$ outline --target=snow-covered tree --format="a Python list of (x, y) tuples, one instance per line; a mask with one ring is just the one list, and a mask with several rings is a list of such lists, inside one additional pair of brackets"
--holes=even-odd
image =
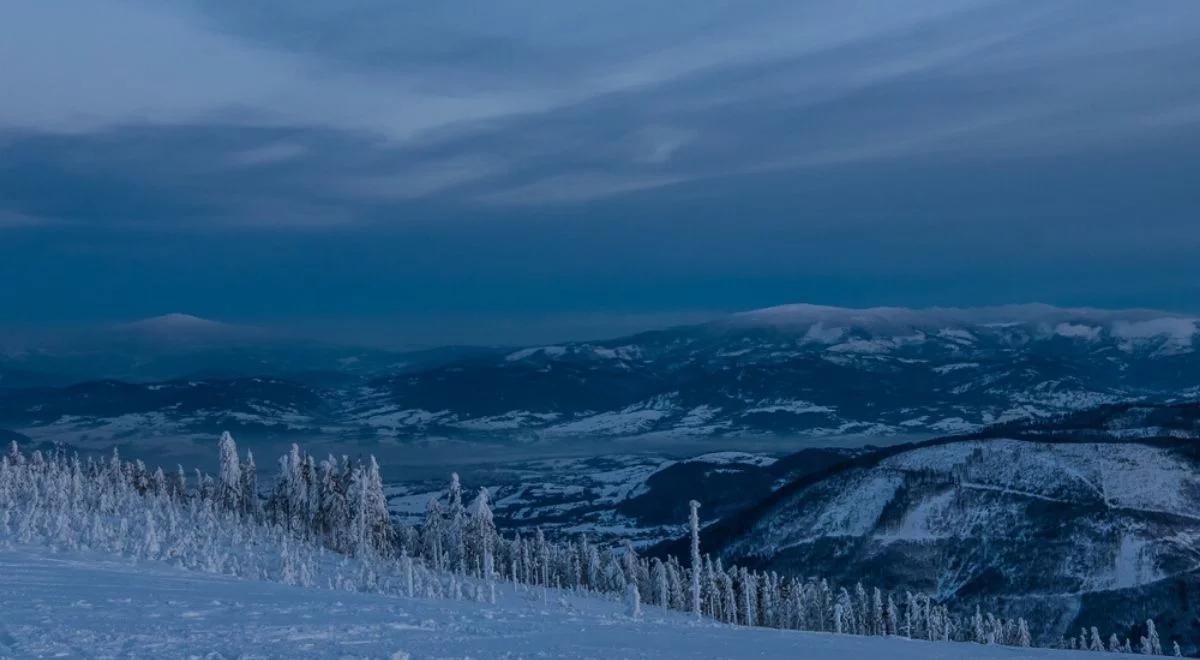
[(357, 467), (352, 471), (349, 495), (350, 520), (349, 527), (350, 531), (349, 538), (350, 545), (355, 555), (385, 554), (390, 551), (390, 520), (378, 465), (375, 458), (371, 455), (368, 465)]
[(1018, 618), (1018, 624), (1017, 637), (1015, 645), (1021, 647), (1028, 647), (1032, 646), (1032, 639), (1026, 622), (1024, 618)]
[(986, 633), (984, 627), (984, 620), (977, 604), (971, 620), (972, 626), (972, 641), (981, 644), (987, 643)]
[(1152, 619), (1148, 619), (1146, 622), (1147, 634), (1147, 640), (1149, 644), (1150, 654), (1157, 655), (1162, 655), (1162, 647), (1156, 627)]
[(906, 592), (905, 596), (906, 598), (905, 605), (904, 622), (902, 630), (902, 635), (907, 638), (913, 638), (915, 635), (915, 616), (916, 604), (914, 595), (910, 592)]
[(452, 570), (462, 573), (465, 567), (466, 554), (464, 534), (465, 530), (465, 509), (463, 504), (462, 489), (459, 476), (456, 472), (451, 474), (451, 479), (447, 493), (447, 524), (445, 528), (446, 537), (443, 543), (445, 550), (449, 555), (450, 561), (449, 566)]
[(691, 611), (698, 619), (701, 615), (700, 578), (701, 560), (699, 538), (699, 525), (698, 510), (701, 504), (695, 500), (689, 500), (690, 513), (689, 522), (691, 538)]
[(653, 604), (662, 607), (669, 607), (669, 588), (666, 569), (660, 558), (653, 558), (651, 574), (654, 585), (653, 596)]
[(245, 500), (243, 478), (235, 441), (229, 432), (223, 432), (219, 441), (218, 499), (222, 506), (233, 511), (243, 510), (243, 504)]
[(177, 465), (177, 469), (175, 477), (172, 482), (171, 491), (174, 496), (180, 498), (186, 497), (188, 492), (187, 477), (182, 465)]
[(441, 507), (436, 498), (429, 500), (426, 509), (425, 521), (421, 529), (422, 548), (425, 556), (435, 570), (442, 570), (444, 566), (443, 562), (444, 552), (443, 548), (444, 532), (442, 525), (443, 516)]
[(883, 635), (887, 634), (884, 616), (884, 605), (881, 591), (877, 587), (872, 590), (872, 602), (870, 630), (867, 634), (876, 635)]
[(257, 468), (252, 451), (247, 450), (245, 460), (241, 465), (241, 482), (242, 508), (245, 513), (257, 517), (262, 517), (262, 505), (258, 491)]
[(494, 557), (497, 534), (487, 488), (481, 488), (469, 508), (469, 517), (468, 552), (472, 562), (476, 564), (472, 569), (486, 579), (492, 579), (494, 572)]
[(630, 581), (627, 585), (626, 597), (627, 615), (632, 618), (640, 618), (642, 614), (640, 602), (640, 595), (636, 582)]

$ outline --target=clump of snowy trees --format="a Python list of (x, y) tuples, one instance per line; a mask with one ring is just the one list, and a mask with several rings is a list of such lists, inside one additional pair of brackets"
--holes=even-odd
[[(1096, 627), (1086, 628), (1081, 629), (1078, 636), (1067, 639), (1060, 639), (1058, 646), (1066, 649), (1121, 653), (1138, 653), (1146, 655), (1166, 655), (1155, 625), (1153, 619), (1147, 619), (1144, 624), (1145, 634), (1140, 636), (1135, 646), (1128, 637), (1122, 642), (1115, 633), (1110, 635), (1106, 644)], [(1177, 657), (1183, 657), (1178, 642), (1172, 642), (1170, 655)]]
[[(279, 473), (263, 498), (252, 453), (239, 456), (234, 439), (226, 432), (218, 443), (220, 465), (216, 479), (197, 470), (190, 478), (180, 466), (173, 475), (113, 456), (100, 460), (55, 453), (22, 455), (15, 442), (0, 462), (0, 542), (40, 542), (62, 549), (98, 549), (143, 559), (162, 560), (195, 569), (308, 586), (421, 596), (494, 600), (498, 581), (530, 589), (566, 589), (623, 599), (630, 617), (641, 617), (643, 604), (674, 609), (732, 624), (848, 634), (896, 636), (927, 640), (1030, 646), (1033, 638), (1024, 619), (1002, 619), (978, 609), (964, 616), (923, 594), (888, 592), (861, 584), (839, 588), (822, 579), (801, 579), (724, 564), (721, 558), (701, 553), (696, 502), (690, 504), (691, 553), (686, 566), (677, 558), (640, 557), (632, 546), (601, 547), (582, 535), (575, 539), (551, 542), (538, 530), (532, 535), (501, 536), (496, 529), (487, 489), (480, 489), (468, 503), (458, 476), (452, 475), (444, 496), (430, 500), (423, 523), (414, 527), (392, 524), (377, 461), (328, 456), (319, 461), (296, 446), (279, 459)], [(1163, 654), (1152, 620), (1136, 646), (1112, 634), (1106, 645), (1095, 628), (1059, 645), (1069, 648)]]

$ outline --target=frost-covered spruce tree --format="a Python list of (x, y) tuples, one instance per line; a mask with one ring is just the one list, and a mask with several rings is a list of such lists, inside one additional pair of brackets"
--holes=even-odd
[(465, 567), (466, 555), (464, 534), (465, 518), (465, 509), (463, 504), (462, 489), (459, 476), (456, 472), (451, 474), (451, 479), (447, 493), (447, 524), (445, 528), (446, 537), (443, 543), (445, 550), (450, 556), (450, 570), (460, 573), (464, 571)]
[(376, 460), (371, 456), (370, 464), (366, 466), (359, 466), (352, 472), (350, 488), (350, 544), (355, 555), (359, 556), (370, 557), (385, 551), (388, 534), (388, 517)]
[(404, 594), (413, 599), (414, 592), (413, 587), (413, 558), (408, 556), (408, 552), (404, 552), (401, 556), (400, 563), (404, 578)]
[(476, 565), (472, 567), (478, 575), (489, 581), (493, 579), (494, 571), (494, 553), (497, 545), (496, 540), (497, 534), (487, 489), (481, 487), (476, 497), (472, 502), (469, 511), (470, 518), (469, 525), (469, 541), (468, 546), (472, 561)]
[(442, 524), (443, 518), (441, 506), (436, 498), (432, 498), (427, 502), (426, 515), (421, 530), (422, 553), (426, 561), (431, 565), (434, 570), (439, 571), (444, 569), (443, 560), (444, 553), (443, 549), (444, 533)]
[[(1017, 638), (1015, 645), (1021, 647), (1028, 647), (1032, 646), (1032, 639), (1025, 619), (1019, 617), (1018, 622)], [(1112, 639), (1115, 643), (1115, 634)]]
[(767, 572), (758, 576), (757, 585), (759, 597), (758, 601), (759, 625), (766, 627), (778, 627), (776, 605), (778, 601), (777, 593), (778, 581), (772, 573)]
[(913, 638), (915, 630), (915, 614), (916, 604), (914, 596), (911, 592), (905, 592), (905, 598), (904, 619), (901, 634), (907, 638)]
[(887, 626), (884, 622), (883, 613), (883, 595), (879, 588), (875, 587), (871, 592), (871, 635), (888, 635)]
[(722, 609), (725, 623), (736, 623), (738, 620), (738, 606), (733, 577), (727, 572), (721, 571), (722, 605)]
[(581, 588), (592, 589), (596, 589), (596, 577), (598, 576), (599, 566), (591, 567), (591, 556), (593, 549), (586, 534), (580, 533), (578, 536), (576, 549), (579, 558), (580, 572), (579, 582)]
[(550, 585), (550, 550), (543, 532), (539, 526), (535, 531), (535, 542), (534, 549), (537, 577), (536, 585), (545, 587)]
[(25, 460), (23, 455), (20, 450), (16, 440), (12, 440), (9, 445), (8, 457), (10, 465), (17, 466), (23, 465)]
[(885, 622), (885, 629), (883, 634), (891, 636), (897, 635), (899, 623), (898, 618), (898, 610), (892, 595), (890, 593), (886, 599)]
[(293, 444), (288, 455), (289, 474), (286, 485), (291, 519), (290, 528), (304, 535), (308, 535), (311, 530), (311, 525), (314, 503), (311, 499), (314, 493), (313, 485), (315, 480), (311, 458), (299, 449), (298, 445)]
[(273, 522), (294, 533), (305, 533), (309, 531), (308, 524), (311, 519), (309, 498), (312, 490), (309, 481), (312, 476), (306, 468), (306, 462), (297, 444), (292, 444), (290, 451), (279, 459), (279, 467), (277, 480), (268, 508)]
[(513, 562), (512, 579), (515, 582), (527, 584), (532, 584), (530, 567), (531, 565), (531, 559), (529, 553), (528, 542), (522, 537), (519, 532), (515, 533), (512, 562)]
[(227, 431), (222, 433), (219, 443), (218, 502), (228, 510), (235, 511), (242, 511), (244, 502), (242, 472), (235, 442), (231, 434)]
[(342, 482), (338, 461), (331, 454), (320, 465), (320, 498), (318, 518), (320, 533), (331, 548), (341, 553), (350, 550), (350, 517), (347, 499), (346, 484)]
[[(837, 631), (846, 634), (855, 634), (855, 628), (857, 624), (857, 619), (852, 597), (848, 591), (844, 588), (840, 588), (837, 599), (837, 604), (835, 607), (835, 612), (840, 612), (840, 621), (838, 622)], [(835, 613), (835, 619), (839, 618)]]
[(171, 482), (170, 489), (172, 495), (177, 498), (181, 499), (187, 497), (188, 493), (187, 477), (182, 465), (177, 465), (177, 470), (175, 475)]
[(381, 475), (380, 469), (375, 457), (370, 455), (366, 468), (366, 477), (367, 481), (365, 509), (366, 507), (372, 546), (378, 551), (386, 555), (392, 541), (392, 532), (389, 513)]
[(866, 590), (861, 582), (857, 582), (855, 586), (855, 612), (856, 616), (854, 620), (852, 634), (869, 634), (868, 629), (869, 625), (870, 611), (869, 601)]
[(691, 588), (691, 611), (698, 619), (701, 615), (700, 580), (701, 560), (699, 538), (699, 525), (698, 510), (701, 504), (695, 500), (689, 500), (690, 515), (689, 520), (691, 539), (691, 562), (690, 566)]
[(241, 491), (243, 499), (243, 512), (256, 518), (262, 518), (262, 503), (259, 497), (258, 488), (257, 469), (254, 457), (251, 451), (247, 449), (245, 461), (241, 465)]
[(626, 597), (627, 615), (632, 618), (640, 618), (642, 614), (640, 602), (640, 594), (637, 585), (635, 581), (629, 581), (626, 588)]
[[(168, 495), (168, 488), (167, 479), (165, 474), (161, 467), (156, 467), (151, 478), (151, 489), (153, 494), (158, 495)], [(76, 472), (78, 472), (78, 459), (76, 456), (73, 461), (76, 465)], [(74, 490), (78, 491), (78, 486), (74, 486)]]
[[(720, 607), (720, 588), (714, 563), (710, 555), (706, 553), (704, 557), (704, 572), (702, 589), (703, 595), (703, 608), (706, 615), (717, 620), (721, 620)], [(651, 575), (651, 581), (655, 577)]]
[(1146, 622), (1147, 632), (1147, 640), (1149, 644), (1150, 653), (1154, 655), (1162, 655), (1162, 647), (1156, 627), (1152, 619), (1148, 619)]
[(157, 559), (161, 551), (161, 547), (156, 523), (151, 511), (149, 509), (145, 511), (144, 533), (143, 538), (142, 556), (152, 559)]
[(987, 638), (984, 626), (984, 621), (979, 606), (977, 605), (971, 620), (972, 626), (972, 641), (981, 644), (987, 643)]
[(666, 570), (660, 559), (656, 557), (652, 561), (652, 568), (651, 573), (655, 588), (652, 593), (653, 604), (662, 607), (669, 607), (669, 590)]

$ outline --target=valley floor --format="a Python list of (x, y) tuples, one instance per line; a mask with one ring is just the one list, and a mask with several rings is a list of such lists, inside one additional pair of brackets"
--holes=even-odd
[(1025, 660), (1079, 657), (1074, 652), (1025, 649), (743, 628), (695, 621), (684, 615), (647, 607), (640, 621), (629, 620), (622, 605), (611, 601), (501, 586), (497, 604), (442, 600), (409, 599), (288, 586), (188, 571), (159, 563), (134, 563), (98, 554), (54, 554), (41, 547), (0, 548), (0, 657), (157, 658), (286, 658), (309, 657), (360, 658), (805, 658), (809, 660), (887, 659), (892, 660)]

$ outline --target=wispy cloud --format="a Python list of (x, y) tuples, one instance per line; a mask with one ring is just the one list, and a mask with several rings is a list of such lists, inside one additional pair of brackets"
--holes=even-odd
[[(0, 128), (10, 131), (129, 135), (138, 127), (220, 127), (229, 141), (222, 153), (194, 144), (190, 155), (148, 143), (136, 146), (146, 159), (190, 162), (188, 188), (207, 175), (223, 183), (222, 167), (277, 169), (274, 180), (258, 179), (273, 195), (310, 196), (309, 205), (401, 203), (433, 197), (489, 203), (580, 203), (673, 184), (799, 167), (921, 155), (942, 149), (983, 159), (1031, 148), (1067, 150), (1194, 126), (1200, 87), (1168, 74), (1200, 51), (1190, 26), (1200, 23), (1200, 5), (1183, 0), (1151, 13), (1117, 0), (1014, 5), (990, 0), (923, 0), (902, 5), (879, 1), (696, 3), (686, 13), (630, 2), (495, 7), (490, 3), (418, 10), (404, 3), (218, 2), (159, 4), (127, 0), (51, 3), (17, 0), (0, 26), (0, 87), (13, 92), (0, 107)], [(304, 142), (310, 133), (341, 135), (338, 153)], [(236, 135), (236, 127), (288, 132), (265, 143), (251, 131)]]
[(354, 197), (379, 201), (396, 201), (423, 198), (506, 172), (507, 168), (501, 160), (494, 158), (461, 156), (437, 160), (418, 161), (397, 172), (363, 174), (347, 177), (337, 185), (338, 190)]
[(602, 173), (580, 173), (558, 175), (479, 196), (479, 200), (489, 203), (522, 205), (557, 204), (584, 202), (616, 195), (666, 186), (686, 180), (682, 176), (660, 175), (621, 175)]
[(308, 148), (301, 144), (288, 142), (276, 142), (268, 144), (238, 150), (230, 155), (229, 162), (235, 166), (252, 166), (267, 165), (289, 161), (299, 158), (308, 152)]
[(0, 229), (9, 228), (20, 228), (44, 226), (52, 223), (49, 219), (32, 216), (27, 214), (9, 210), (0, 209)]

